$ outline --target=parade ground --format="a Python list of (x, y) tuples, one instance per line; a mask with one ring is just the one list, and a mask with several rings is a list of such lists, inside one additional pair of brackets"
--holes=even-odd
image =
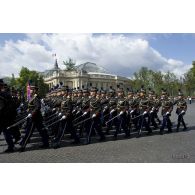
[[(144, 163), (148, 162), (152, 163), (156, 162), (161, 163), (171, 162), (178, 163), (186, 163), (195, 162), (195, 103), (188, 104), (188, 110), (184, 118), (188, 127), (188, 131), (182, 131), (182, 126), (180, 132), (175, 132), (175, 127), (177, 120), (175, 112), (175, 108), (170, 119), (173, 121), (173, 133), (169, 134), (165, 131), (165, 135), (160, 135), (158, 130), (154, 131), (153, 135), (147, 136), (144, 132), (142, 137), (136, 139), (136, 133), (133, 131), (131, 138), (125, 139), (122, 133), (117, 140), (113, 140), (113, 135), (107, 135), (106, 141), (102, 142), (98, 142), (98, 136), (94, 137), (91, 144), (87, 145), (82, 145), (83, 139), (81, 139), (81, 144), (77, 145), (72, 145), (70, 139), (64, 139), (61, 148), (55, 149), (51, 148), (47, 149), (39, 149), (40, 139), (39, 135), (36, 131), (31, 139), (31, 143), (27, 145), (27, 148), (25, 152), (21, 153), (17, 151), (13, 153), (4, 154), (3, 152), (7, 147), (2, 133), (0, 137), (0, 162), (3, 163), (62, 163), (64, 162), (71, 163), (125, 163), (129, 162), (136, 163)], [(19, 148), (18, 144), (15, 148)]]

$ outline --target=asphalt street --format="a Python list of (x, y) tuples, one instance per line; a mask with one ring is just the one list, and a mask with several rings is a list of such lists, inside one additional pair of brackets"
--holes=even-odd
[[(170, 134), (166, 133), (163, 135), (159, 135), (159, 130), (155, 131), (152, 136), (143, 135), (142, 137), (138, 138), (133, 134), (131, 138), (125, 139), (122, 133), (115, 142), (112, 135), (107, 136), (106, 142), (98, 142), (97, 137), (93, 138), (91, 145), (74, 145), (70, 144), (70, 139), (65, 138), (61, 148), (55, 149), (51, 148), (47, 149), (39, 149), (40, 140), (39, 133), (35, 132), (31, 140), (31, 142), (27, 147), (26, 151), (22, 153), (17, 152), (5, 154), (3, 152), (7, 147), (2, 134), (0, 137), (0, 162), (3, 163), (55, 163), (59, 162), (61, 163), (65, 162), (70, 163), (117, 163), (126, 163), (130, 162), (134, 163), (159, 162), (165, 163), (172, 162), (179, 163), (183, 162), (186, 163), (195, 162), (195, 103), (188, 105), (188, 110), (184, 118), (188, 127), (188, 131), (182, 131), (182, 127), (179, 132), (175, 132), (176, 119), (175, 109), (173, 112), (171, 118), (173, 122), (173, 128), (174, 132)], [(20, 147), (16, 144), (16, 148)]]

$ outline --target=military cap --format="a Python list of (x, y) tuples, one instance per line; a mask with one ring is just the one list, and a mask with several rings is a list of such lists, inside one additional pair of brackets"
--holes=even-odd
[(178, 91), (178, 96), (183, 96), (183, 94), (180, 88)]
[(103, 89), (103, 87), (101, 87), (101, 92), (100, 90), (101, 94), (106, 94), (106, 90)]
[(38, 89), (38, 87), (37, 83), (33, 82), (30, 84), (30, 89)]
[(73, 90), (72, 88), (72, 93), (76, 93), (74, 94), (78, 93), (78, 91), (75, 87)]
[(90, 90), (90, 92), (97, 92), (99, 90), (95, 87), (92, 87)]
[(8, 87), (8, 86), (5, 82), (4, 84), (4, 88), (7, 89)]
[(120, 93), (120, 92), (124, 92), (123, 87), (122, 89), (121, 87), (117, 89), (117, 92)]
[(4, 82), (3, 79), (0, 79), (0, 86), (4, 86)]
[(81, 91), (84, 93), (88, 93), (89, 92), (88, 88), (85, 88)]
[(161, 91), (162, 96), (163, 95), (167, 95), (167, 93), (166, 89), (162, 88)]
[(111, 85), (110, 88), (108, 92), (108, 93), (112, 94), (116, 92), (115, 91), (112, 87)]
[(142, 84), (140, 91), (142, 93), (146, 93), (146, 90), (145, 90), (143, 85)]
[(127, 88), (127, 94), (129, 95), (133, 95), (134, 93), (132, 89)]
[(80, 87), (77, 87), (77, 91), (78, 93), (82, 93), (83, 92), (81, 88), (80, 90)]
[(97, 92), (97, 95), (100, 95), (101, 93), (101, 91), (99, 89)]
[(147, 89), (149, 90), (148, 93), (148, 94), (153, 95), (154, 95), (154, 91), (152, 90), (150, 89), (152, 88)]

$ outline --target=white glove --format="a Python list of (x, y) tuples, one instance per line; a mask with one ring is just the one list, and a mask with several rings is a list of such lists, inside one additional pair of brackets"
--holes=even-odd
[(58, 116), (61, 116), (62, 114), (63, 113), (59, 113)]
[(186, 111), (182, 110), (181, 114), (185, 114), (185, 112)]
[(62, 120), (66, 119), (66, 116), (64, 114), (60, 120)]
[(169, 115), (171, 113), (167, 112), (166, 111), (166, 115)]
[(111, 114), (116, 110), (112, 109), (110, 113)]
[(32, 114), (28, 114), (27, 118), (31, 118), (32, 116)]
[(52, 111), (55, 111), (56, 109), (57, 108), (53, 108)]
[(132, 114), (134, 111), (135, 110), (131, 110), (130, 114)]
[(147, 111), (145, 111), (144, 110), (143, 115), (147, 114)]
[(80, 113), (80, 111), (77, 111), (76, 115)]
[(122, 110), (119, 115), (122, 115), (124, 112)]
[(92, 118), (95, 118), (96, 116), (96, 114), (94, 114), (93, 113)]
[(87, 114), (87, 112), (85, 112), (84, 111), (83, 116)]
[(153, 113), (153, 110), (151, 110), (150, 113)]

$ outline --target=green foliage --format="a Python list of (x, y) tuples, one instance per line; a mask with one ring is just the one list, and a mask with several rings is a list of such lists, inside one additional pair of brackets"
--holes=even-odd
[(168, 72), (163, 74), (161, 71), (155, 71), (151, 70), (146, 67), (142, 67), (138, 72), (134, 73), (134, 78), (132, 81), (132, 87), (135, 89), (140, 89), (143, 84), (146, 89), (149, 88), (151, 88), (155, 90), (157, 94), (160, 94), (162, 88), (166, 88), (169, 94), (172, 95), (177, 95), (178, 91), (178, 89), (182, 88), (184, 86), (180, 79), (178, 79), (174, 73)]
[(67, 59), (69, 60), (63, 61), (63, 63), (66, 67), (66, 70), (69, 71), (75, 70), (76, 61), (75, 63), (72, 58)]
[(19, 77), (15, 79), (14, 75), (13, 74), (10, 82), (10, 86), (12, 86), (16, 88), (24, 91), (24, 92), (26, 96), (26, 90), (27, 84), (29, 81), (37, 84), (39, 88), (39, 95), (43, 98), (48, 91), (49, 90), (48, 85), (45, 84), (43, 78), (38, 72), (29, 70), (28, 68), (24, 67), (22, 67), (19, 74)]
[(195, 61), (193, 61), (193, 67), (185, 74), (184, 75), (184, 82), (185, 80), (184, 84), (185, 82), (186, 91), (188, 95), (195, 95)]

